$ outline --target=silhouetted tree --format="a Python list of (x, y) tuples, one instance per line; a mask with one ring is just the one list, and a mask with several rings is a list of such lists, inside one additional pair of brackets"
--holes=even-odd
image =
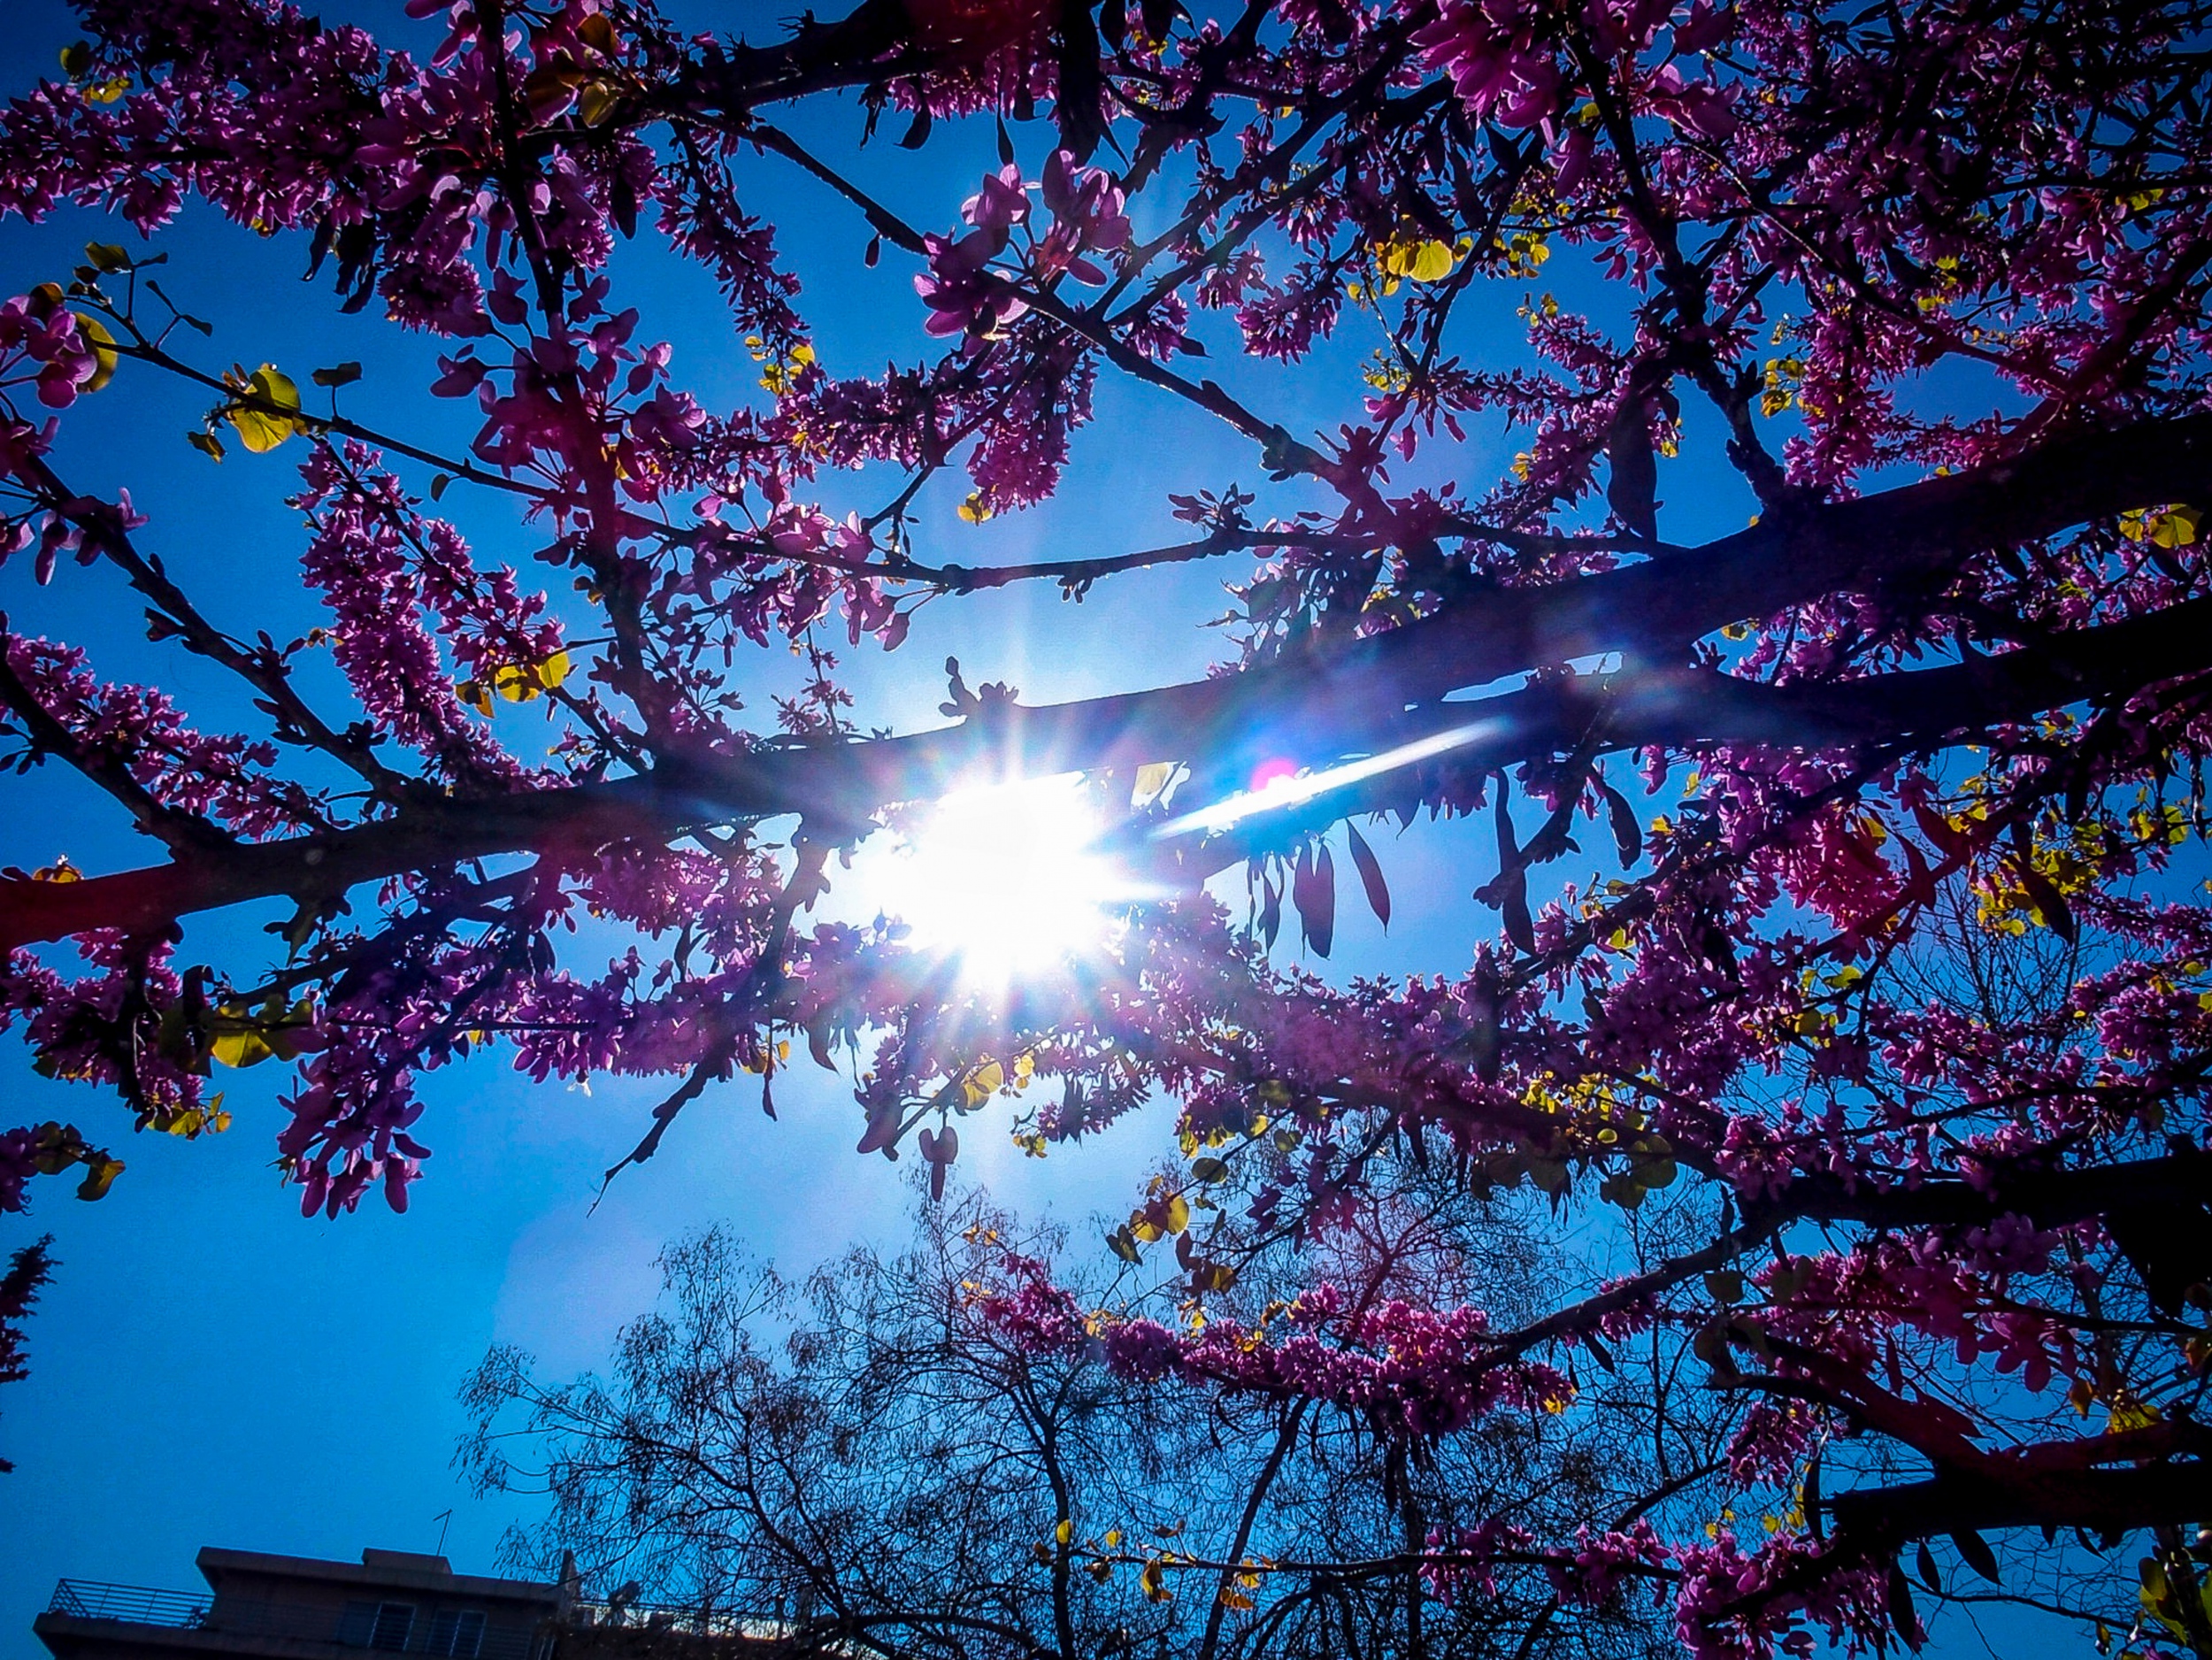
[[(54, 1264), (50, 1252), (50, 1235), (13, 1251), (7, 1272), (0, 1277), (0, 1384), (19, 1381), (29, 1375), (23, 1321), (40, 1290), (50, 1281)], [(12, 1463), (0, 1457), (0, 1474), (12, 1472)]]
[[(1682, 1508), (1722, 1469), (1726, 1412), (1629, 1355), (1594, 1384), (1647, 1403), (1655, 1419), (1639, 1435), (1609, 1415), (1497, 1417), (1430, 1444), (1409, 1445), (1357, 1405), (1270, 1399), (1130, 1378), (1094, 1346), (1040, 1352), (1010, 1335), (997, 1315), (1010, 1263), (1061, 1256), (1066, 1243), (972, 1196), (919, 1211), (912, 1241), (895, 1253), (855, 1249), (794, 1286), (717, 1230), (669, 1249), (662, 1307), (624, 1330), (610, 1376), (549, 1386), (512, 1349), (494, 1350), (463, 1392), (477, 1424), (464, 1458), (481, 1489), (550, 1495), (543, 1519), (509, 1539), (515, 1566), (548, 1570), (572, 1549), (598, 1591), (628, 1581), (686, 1614), (684, 1630), (780, 1630), (793, 1651), (847, 1643), (886, 1654), (1479, 1655), (1630, 1656), (1671, 1651), (1663, 1586), (1632, 1576), (1616, 1593), (1563, 1610), (1542, 1557), (1502, 1536), (1485, 1567), (1465, 1575), (1429, 1554), (1460, 1528), (1503, 1513), (1527, 1535)], [(1502, 1318), (1541, 1308), (1543, 1276), (1559, 1264), (1511, 1210), (1441, 1183), (1402, 1190), (1338, 1234), (1309, 1266), (1332, 1273), (1359, 1310), (1478, 1287)], [(1222, 1318), (1261, 1318), (1270, 1299), (1250, 1280), (1219, 1300)]]

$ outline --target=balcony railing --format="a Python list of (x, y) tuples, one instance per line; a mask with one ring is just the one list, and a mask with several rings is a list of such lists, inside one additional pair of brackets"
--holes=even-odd
[(208, 1593), (182, 1592), (63, 1579), (57, 1585), (47, 1611), (81, 1618), (111, 1620), (173, 1628), (193, 1628), (204, 1625), (212, 1602)]
[(690, 1636), (715, 1638), (743, 1637), (762, 1641), (787, 1638), (793, 1626), (782, 1614), (705, 1606), (580, 1600), (570, 1603), (567, 1618), (570, 1628), (585, 1630), (624, 1627)]

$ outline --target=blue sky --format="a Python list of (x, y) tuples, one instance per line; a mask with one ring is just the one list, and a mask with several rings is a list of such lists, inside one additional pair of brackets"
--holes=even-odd
[[(616, 1328), (650, 1302), (660, 1245), (688, 1229), (723, 1221), (793, 1269), (904, 1226), (901, 1171), (851, 1154), (860, 1120), (841, 1080), (804, 1067), (780, 1080), (778, 1123), (741, 1085), (712, 1094), (686, 1115), (651, 1164), (626, 1172), (594, 1210), (599, 1173), (632, 1145), (658, 1091), (649, 1085), (537, 1087), (490, 1058), (434, 1080), (422, 1134), (437, 1152), (403, 1218), (373, 1204), (335, 1221), (303, 1221), (271, 1168), (275, 1067), (227, 1078), (233, 1131), (194, 1144), (132, 1136), (112, 1101), (35, 1078), (12, 1046), (0, 1057), (0, 1119), (66, 1118), (113, 1141), (130, 1168), (104, 1203), (82, 1205), (49, 1183), (31, 1216), (0, 1218), (0, 1251), (50, 1230), (62, 1269), (31, 1327), (32, 1379), (0, 1392), (0, 1448), (19, 1468), (0, 1482), (0, 1660), (42, 1655), (27, 1627), (59, 1576), (182, 1587), (203, 1543), (345, 1557), (369, 1545), (426, 1550), (452, 1509), (447, 1550), (465, 1570), (488, 1571), (512, 1502), (472, 1500), (450, 1472), (458, 1379), (493, 1341), (519, 1342), (560, 1374), (600, 1360)], [(288, 452), (211, 465), (182, 442), (204, 404), (193, 392), (130, 369), (65, 427), (60, 469), (81, 489), (128, 488), (151, 521), (142, 537), (228, 626), (296, 634), (318, 620), (292, 570), (300, 542)], [(933, 606), (898, 657), (854, 665), (865, 723), (929, 725), (942, 688), (934, 665), (956, 651), (973, 680), (1010, 680), (1039, 702), (1199, 674), (1221, 644), (1190, 623), (1218, 611), (1223, 568), (1194, 567), (1108, 583), (1079, 609), (1037, 588)], [(261, 239), (195, 208), (159, 240), (168, 292), (216, 326), (206, 364), (277, 362), (303, 383), (311, 366), (357, 358), (368, 371), (349, 407), (460, 447), (474, 410), (423, 396), (434, 345), (369, 318), (339, 317), (326, 287), (302, 287), (303, 238)], [(1108, 381), (1064, 493), (1044, 509), (972, 530), (952, 519), (958, 487), (932, 487), (925, 556), (976, 564), (1120, 549), (1179, 538), (1165, 492), (1261, 481), (1249, 447), (1148, 391)], [(829, 279), (801, 297), (826, 366), (850, 373), (913, 350), (922, 314), (895, 251), (871, 273), (856, 257), (867, 231), (843, 206), (759, 161), (757, 197), (801, 270)], [(1338, 971), (1453, 971), (1491, 918), (1471, 903), (1460, 836), (1441, 831), (1377, 844), (1399, 904), (1391, 938), (1351, 903), (1340, 919)], [(19, 627), (58, 633), (119, 671), (148, 663), (180, 701), (217, 725), (238, 701), (210, 669), (180, 654), (153, 657), (116, 585), (73, 567), (40, 591), (19, 560), (0, 579), (0, 603)], [(674, 340), (676, 376), (712, 405), (750, 396), (756, 367), (731, 335), (705, 278), (654, 252), (649, 234), (619, 257), (618, 288), (646, 311), (645, 338)], [(1038, 1164), (977, 1126), (961, 1167), (1018, 1208), (1119, 1211), (1164, 1137), (1159, 1114)], [(150, 857), (103, 798), (53, 772), (10, 786), (0, 862), (113, 869)], [(989, 157), (989, 132), (941, 132), (919, 156), (877, 145), (865, 164), (925, 223), (947, 227)], [(42, 227), (0, 224), (0, 295), (64, 274), (87, 239), (128, 240), (116, 226), (73, 211)], [(53, 0), (18, 0), (0, 61), (10, 92), (50, 72), (74, 27)], [(1663, 475), (1671, 534), (1687, 539), (1740, 525), (1743, 504)], [(442, 504), (488, 553), (525, 565), (532, 536), (501, 507), (455, 493)], [(1304, 378), (1259, 372), (1217, 351), (1209, 373), (1271, 381), (1269, 407), (1297, 429), (1331, 413)], [(388, 38), (435, 42), (435, 24), (405, 25), (392, 4), (326, 10), (374, 18)], [(1508, 446), (1479, 434), (1461, 464), (1471, 478), (1494, 471)], [(813, 124), (848, 155), (859, 119), (849, 103)], [(257, 938), (257, 915), (195, 923), (209, 937)], [(1342, 369), (1367, 350), (1356, 335), (1327, 355)], [(1036, 171), (1043, 127), (1028, 129), (1022, 159)], [(757, 34), (787, 8), (749, 6)]]

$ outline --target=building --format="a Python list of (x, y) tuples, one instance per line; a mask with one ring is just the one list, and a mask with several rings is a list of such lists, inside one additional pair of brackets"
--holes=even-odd
[(574, 1586), (456, 1574), (444, 1556), (365, 1549), (358, 1564), (209, 1548), (196, 1558), (208, 1592), (176, 1592), (63, 1579), (33, 1630), (57, 1660), (349, 1660), (365, 1651), (444, 1656), (448, 1660), (550, 1660), (557, 1629), (570, 1612)]

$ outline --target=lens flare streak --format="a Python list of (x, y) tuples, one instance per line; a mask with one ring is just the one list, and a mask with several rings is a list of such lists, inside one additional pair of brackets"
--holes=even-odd
[(1197, 834), (1216, 834), (1257, 814), (1303, 804), (1328, 793), (1502, 734), (1507, 723), (1487, 719), (1451, 728), (1371, 756), (1305, 775), (1271, 779), (1263, 788), (1240, 792), (1212, 804), (1167, 820), (1152, 832), (1156, 840)]

